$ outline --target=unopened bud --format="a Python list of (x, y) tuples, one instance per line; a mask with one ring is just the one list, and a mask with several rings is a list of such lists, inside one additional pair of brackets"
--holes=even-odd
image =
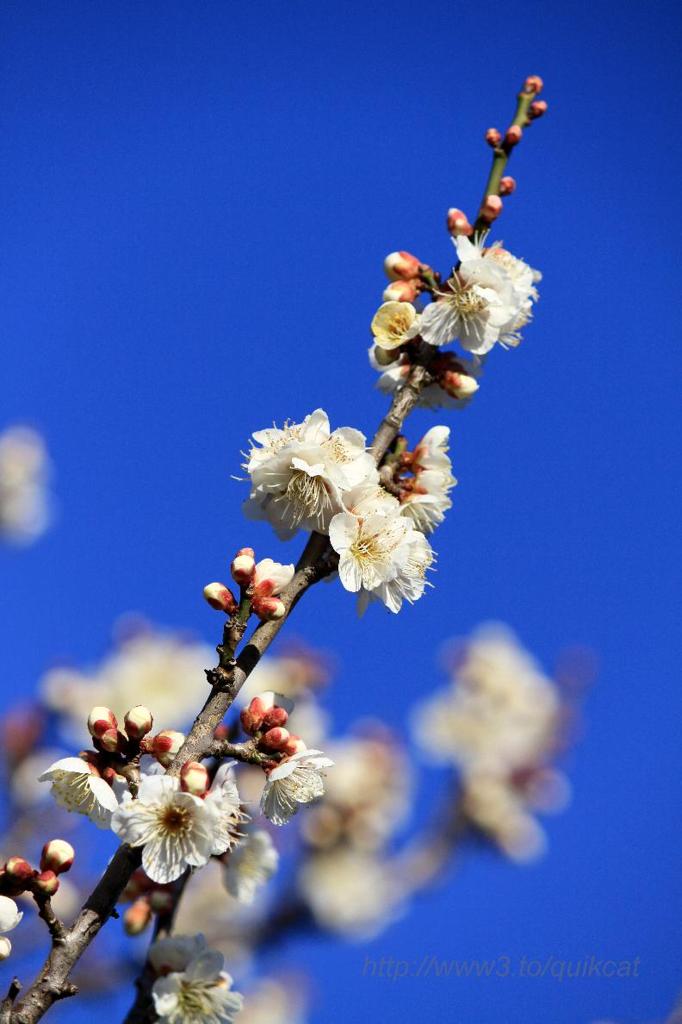
[(275, 727), (281, 727), (287, 724), (288, 718), (288, 713), (286, 709), (279, 706), (275, 706), (265, 714), (262, 723), (263, 728), (268, 729)]
[(277, 597), (264, 597), (254, 601), (253, 606), (254, 613), (263, 621), (276, 621), (283, 618), (286, 613), (286, 608), (282, 600)]
[(115, 714), (109, 708), (102, 706), (96, 706), (91, 710), (87, 723), (90, 734), (96, 738), (100, 738), (103, 733), (112, 729), (117, 730), (118, 724)]
[(243, 709), (240, 716), (240, 721), (245, 732), (252, 735), (261, 730), (265, 715), (275, 706), (275, 695), (273, 691), (266, 691), (252, 699), (247, 708)]
[(538, 94), (542, 91), (544, 84), (543, 79), (537, 75), (531, 75), (526, 78), (524, 85), (524, 91)]
[(59, 874), (68, 871), (74, 862), (75, 852), (71, 844), (64, 840), (60, 839), (53, 839), (45, 844), (41, 854), (40, 867), (43, 872), (49, 870)]
[(529, 119), (534, 120), (540, 118), (547, 112), (548, 106), (544, 100), (542, 101), (534, 101), (530, 104), (529, 111)]
[(413, 255), (405, 251), (391, 252), (385, 259), (384, 264), (384, 269), (387, 276), (390, 280), (395, 281), (400, 279), (408, 281), (418, 276), (419, 273), (420, 263)]
[(246, 547), (239, 550), (231, 564), (231, 574), (233, 579), (241, 586), (246, 586), (251, 582), (255, 568), (255, 554), (254, 549)]
[(464, 212), (456, 208), (449, 208), (447, 215), (447, 228), (450, 234), (455, 236), (460, 235), (471, 235), (473, 228)]
[(4, 936), (0, 936), (0, 961), (6, 960), (11, 954), (12, 948), (11, 942), (8, 938)]
[(502, 138), (500, 131), (495, 128), (490, 128), (486, 131), (485, 138), (486, 142), (492, 147), (495, 148), (500, 145)]
[(174, 730), (163, 730), (154, 737), (152, 741), (152, 753), (156, 758), (164, 767), (168, 767), (182, 746), (185, 740), (185, 734)]
[(112, 728), (105, 731), (99, 736), (98, 741), (102, 749), (110, 753), (116, 752), (120, 746), (119, 740), (120, 738), (120, 734), (116, 728)]
[(12, 880), (23, 882), (33, 877), (34, 870), (28, 861), (18, 856), (15, 856), (8, 859), (5, 865), (5, 870)]
[(510, 176), (501, 177), (499, 191), (501, 196), (512, 194), (516, 188), (516, 182), (514, 178)]
[(471, 376), (453, 371), (447, 371), (439, 380), (440, 385), (448, 394), (457, 399), (462, 400), (469, 398), (479, 389), (479, 383)]
[(209, 775), (205, 766), (198, 762), (191, 761), (183, 765), (180, 774), (180, 781), (182, 790), (195, 796), (202, 797), (208, 791), (209, 785)]
[(523, 134), (522, 128), (518, 125), (511, 125), (507, 130), (505, 137), (505, 144), (510, 147), (517, 145), (520, 141)]
[(268, 730), (262, 737), (259, 745), (270, 750), (280, 750), (282, 746), (286, 743), (290, 735), (287, 729), (279, 727), (275, 727)]
[(36, 876), (34, 883), (35, 888), (41, 893), (47, 896), (51, 896), (55, 895), (59, 888), (60, 882), (55, 872), (51, 870), (45, 870)]
[(152, 910), (147, 899), (137, 899), (131, 906), (127, 908), (123, 916), (123, 923), (125, 932), (129, 935), (134, 936), (143, 932), (150, 923), (152, 916)]
[(290, 734), (287, 740), (280, 749), (282, 753), (283, 753), (288, 757), (301, 752), (307, 749), (306, 744), (300, 736), (292, 734)]
[(213, 582), (204, 587), (203, 591), (203, 595), (208, 604), (216, 610), (224, 612), (227, 615), (233, 615), (237, 609), (237, 603), (235, 598), (231, 591), (223, 584), (219, 582)]
[(139, 740), (150, 732), (153, 726), (153, 717), (151, 712), (145, 705), (138, 705), (129, 710), (124, 717), (124, 725), (126, 733), (131, 740)]
[(490, 222), (496, 219), (501, 213), (503, 204), (499, 196), (495, 195), (488, 195), (481, 206), (480, 213), (481, 217)]
[(417, 279), (408, 281), (403, 280), (392, 282), (384, 291), (382, 296), (384, 301), (413, 302), (419, 293), (419, 289)]

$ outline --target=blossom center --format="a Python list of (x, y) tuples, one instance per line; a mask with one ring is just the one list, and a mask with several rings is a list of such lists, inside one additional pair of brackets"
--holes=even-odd
[(312, 476), (304, 470), (297, 469), (293, 472), (286, 489), (286, 497), (290, 503), (292, 516), (295, 525), (299, 524), (304, 518), (320, 516), (326, 509), (331, 508), (331, 501), (324, 482), (320, 476)]
[(172, 804), (160, 809), (158, 816), (158, 823), (160, 831), (167, 836), (183, 836), (192, 830), (193, 816), (189, 808)]
[(459, 316), (466, 321), (478, 317), (486, 308), (486, 300), (476, 291), (475, 286), (462, 286), (458, 284), (454, 289), (452, 295), (448, 297), (448, 302), (454, 306)]

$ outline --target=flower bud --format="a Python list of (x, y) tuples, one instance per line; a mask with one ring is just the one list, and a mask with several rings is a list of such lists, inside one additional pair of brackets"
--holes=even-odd
[(230, 616), (236, 612), (237, 608), (237, 603), (235, 598), (231, 591), (223, 584), (219, 582), (213, 582), (204, 587), (203, 591), (203, 595), (208, 604), (216, 610), (221, 611)]
[(541, 77), (537, 75), (531, 75), (526, 78), (524, 85), (524, 92), (539, 94), (543, 90), (544, 83)]
[(501, 196), (512, 194), (516, 188), (516, 182), (514, 178), (510, 176), (501, 177), (499, 191)]
[(492, 147), (495, 148), (500, 145), (502, 137), (500, 131), (495, 128), (490, 128), (486, 131), (485, 138), (486, 142)]
[(279, 750), (287, 741), (290, 735), (287, 729), (279, 727), (275, 727), (268, 730), (262, 737), (259, 745), (270, 750)]
[(13, 856), (6, 861), (5, 868), (6, 874), (14, 881), (19, 881), (23, 882), (32, 878), (34, 874), (34, 870), (28, 861), (23, 858), (17, 856)]
[(154, 913), (166, 913), (172, 910), (175, 899), (174, 895), (171, 891), (157, 889), (150, 893), (148, 898), (151, 909)]
[(265, 597), (254, 600), (253, 607), (254, 613), (263, 621), (276, 621), (284, 617), (286, 613), (286, 608), (282, 600), (277, 597)]
[(185, 734), (174, 730), (163, 730), (154, 737), (152, 741), (152, 753), (156, 758), (164, 767), (168, 767), (182, 746), (185, 740)]
[(52, 871), (58, 874), (68, 871), (72, 866), (75, 856), (75, 851), (71, 844), (64, 840), (60, 839), (53, 839), (45, 844), (41, 853), (40, 864), (41, 871)]
[(513, 147), (519, 143), (523, 134), (522, 128), (518, 125), (511, 125), (507, 130), (505, 137), (505, 144), (509, 147)]
[(538, 119), (547, 112), (548, 106), (545, 101), (534, 101), (530, 104), (529, 111), (529, 118), (532, 120)]
[(240, 715), (240, 721), (245, 732), (252, 735), (261, 730), (266, 713), (273, 709), (275, 704), (275, 696), (273, 691), (267, 691), (253, 698), (247, 708), (243, 709)]
[(34, 885), (37, 891), (47, 896), (51, 896), (55, 895), (59, 888), (60, 883), (58, 878), (54, 871), (50, 870), (45, 870), (36, 876), (34, 880)]
[(124, 725), (126, 733), (131, 740), (139, 740), (151, 731), (153, 724), (153, 717), (151, 712), (145, 705), (137, 705), (128, 711), (124, 718)]
[(496, 219), (502, 211), (502, 201), (499, 196), (493, 195), (488, 195), (482, 205), (480, 211), (481, 217), (490, 222)]
[(198, 762), (191, 761), (184, 764), (180, 773), (180, 781), (182, 790), (196, 796), (201, 797), (205, 795), (209, 787), (209, 775), (205, 766)]
[(121, 735), (116, 728), (112, 728), (105, 731), (99, 736), (98, 741), (102, 749), (110, 753), (115, 752), (120, 749), (120, 745), (119, 740)]
[(478, 382), (471, 376), (453, 371), (446, 371), (439, 380), (439, 384), (448, 394), (457, 399), (462, 400), (470, 398), (479, 388)]
[(0, 936), (0, 961), (6, 960), (11, 954), (12, 946), (11, 941), (5, 936)]
[(382, 297), (384, 301), (413, 302), (419, 292), (418, 281), (415, 279), (408, 281), (393, 281), (384, 291)]
[(401, 279), (407, 281), (411, 280), (419, 275), (420, 262), (411, 253), (404, 251), (390, 253), (385, 259), (384, 264), (384, 269), (387, 276), (390, 280), (395, 281)]
[(262, 723), (263, 728), (268, 729), (275, 727), (281, 727), (287, 724), (288, 718), (288, 712), (284, 707), (275, 706), (265, 714)]
[(303, 751), (307, 749), (306, 744), (300, 736), (291, 733), (280, 749), (287, 757)]
[(152, 910), (147, 899), (142, 898), (135, 901), (131, 906), (127, 908), (123, 916), (123, 923), (126, 934), (133, 936), (137, 935), (143, 932), (150, 923), (152, 915)]
[(460, 235), (470, 235), (473, 230), (472, 226), (469, 222), (465, 213), (457, 208), (449, 208), (447, 215), (447, 228), (450, 234), (455, 236)]
[(239, 550), (231, 564), (231, 574), (233, 579), (241, 586), (247, 586), (251, 581), (255, 568), (255, 553), (253, 549), (247, 547)]
[(88, 729), (91, 735), (96, 738), (100, 738), (103, 733), (112, 729), (116, 730), (118, 726), (117, 720), (113, 712), (109, 708), (102, 706), (96, 706), (91, 711), (87, 721)]

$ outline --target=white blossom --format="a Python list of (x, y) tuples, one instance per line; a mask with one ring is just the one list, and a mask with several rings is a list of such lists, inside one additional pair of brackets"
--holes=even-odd
[(490, 260), (505, 270), (513, 287), (517, 305), (516, 317), (506, 329), (500, 340), (502, 344), (514, 347), (519, 344), (521, 337), (519, 332), (532, 318), (532, 305), (539, 297), (536, 285), (542, 278), (541, 273), (531, 267), (523, 260), (506, 251), (501, 242), (495, 242), (483, 251), (483, 258)]
[(243, 841), (230, 852), (224, 869), (223, 878), (226, 889), (238, 902), (250, 904), (254, 901), (257, 890), (267, 882), (278, 869), (279, 855), (268, 833), (261, 828), (248, 831)]
[(411, 467), (414, 477), (409, 486), (401, 497), (402, 513), (411, 517), (418, 529), (425, 533), (430, 533), (443, 522), (447, 510), (453, 505), (448, 495), (457, 482), (451, 472), (452, 466), (448, 455), (449, 427), (437, 426), (430, 429), (415, 448)]
[(299, 805), (308, 803), (322, 796), (324, 792), (324, 769), (332, 766), (333, 762), (319, 750), (304, 750), (286, 758), (268, 773), (261, 799), (261, 810), (275, 825), (284, 825), (298, 811)]
[(0, 894), (0, 933), (5, 933), (13, 930), (20, 922), (23, 917), (23, 912), (19, 911), (18, 907), (15, 901), (9, 897)]
[(339, 847), (331, 851), (318, 854), (308, 859), (298, 875), (298, 888), (320, 925), (335, 932), (360, 938), (369, 938), (376, 934), (395, 916), (403, 895), (394, 872), (376, 856), (349, 848)]
[(93, 765), (77, 757), (65, 757), (55, 762), (39, 776), (39, 781), (48, 781), (52, 783), (52, 794), (57, 804), (69, 811), (86, 815), (99, 827), (105, 829), (110, 827), (112, 813), (118, 809), (118, 799), (112, 788), (99, 774)]
[(179, 878), (187, 868), (204, 866), (211, 856), (224, 853), (239, 837), (238, 829), (242, 819), (236, 787), (229, 771), (216, 776), (212, 788), (204, 799), (181, 791), (179, 780), (165, 775), (148, 776), (142, 779), (137, 799), (126, 798), (112, 817), (111, 827), (123, 842), (134, 847), (143, 846), (142, 865), (150, 880), (164, 884)]
[(49, 524), (51, 500), (48, 489), (48, 480), (50, 473), (50, 464), (43, 439), (33, 430), (26, 427), (12, 426), (0, 434), (0, 537), (16, 543), (27, 543), (42, 534)]
[(266, 591), (270, 595), (278, 595), (290, 583), (296, 569), (292, 563), (286, 565), (276, 562), (268, 557), (256, 563), (253, 581), (253, 590), (262, 592)]
[(389, 301), (383, 303), (377, 311), (371, 323), (371, 331), (374, 336), (376, 345), (385, 350), (390, 351), (403, 345), (417, 335), (420, 329), (420, 316), (413, 305), (409, 302)]
[(404, 599), (413, 602), (423, 595), (426, 584), (426, 572), (433, 560), (433, 553), (424, 535), (416, 529), (412, 520), (399, 514), (387, 514), (372, 511), (364, 517), (345, 512), (336, 515), (330, 525), (330, 542), (339, 555), (339, 576), (345, 589), (359, 593), (359, 608), (362, 614), (369, 600), (380, 599), (392, 612), (399, 612)]
[(248, 516), (268, 519), (282, 538), (292, 537), (298, 528), (326, 533), (332, 516), (342, 509), (343, 494), (360, 483), (378, 477), (372, 456), (367, 452), (364, 434), (351, 428), (339, 428), (331, 433), (328, 416), (319, 408), (299, 424), (290, 424), (281, 429), (275, 427), (255, 433), (245, 467), (251, 478), (252, 492), (244, 508)]
[(155, 1011), (160, 1020), (173, 1024), (231, 1024), (244, 1003), (241, 994), (231, 990), (232, 977), (223, 970), (224, 960), (222, 954), (205, 948), (205, 943), (202, 936), (186, 937), (182, 936), (156, 942), (150, 950), (150, 960), (157, 970), (172, 968), (169, 972), (155, 981), (152, 988)]

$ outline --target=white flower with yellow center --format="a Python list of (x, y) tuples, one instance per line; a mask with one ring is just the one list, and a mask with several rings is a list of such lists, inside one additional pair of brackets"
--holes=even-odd
[(112, 788), (89, 763), (77, 757), (66, 757), (55, 762), (39, 776), (39, 781), (47, 781), (52, 783), (52, 794), (57, 804), (72, 812), (86, 815), (99, 827), (105, 829), (110, 827), (112, 813), (119, 807), (118, 800)]
[(327, 414), (319, 408), (307, 417), (303, 423), (257, 432), (245, 466), (251, 478), (252, 490), (250, 498), (245, 505), (245, 511), (251, 518), (264, 518), (271, 522), (278, 534), (285, 539), (292, 536), (298, 528), (326, 533), (331, 517), (342, 508), (342, 494), (366, 480), (376, 479), (377, 471), (371, 456), (366, 449), (365, 436), (351, 428), (340, 428), (331, 432)]
[(231, 851), (224, 869), (223, 878), (226, 889), (239, 902), (249, 904), (253, 903), (257, 890), (267, 882), (276, 872), (279, 861), (279, 855), (268, 833), (262, 829), (255, 829), (248, 832), (243, 841)]
[(446, 511), (453, 505), (448, 495), (457, 482), (451, 471), (452, 466), (448, 455), (449, 427), (437, 426), (430, 429), (415, 448), (411, 467), (414, 477), (410, 487), (401, 498), (403, 514), (411, 517), (418, 529), (425, 533), (430, 533), (443, 522)]
[(322, 796), (324, 792), (324, 769), (332, 766), (333, 762), (319, 750), (304, 750), (285, 759), (269, 772), (261, 798), (261, 810), (270, 821), (277, 825), (284, 825), (299, 810), (299, 805), (308, 803)]
[(330, 525), (330, 542), (339, 555), (339, 576), (345, 589), (359, 594), (359, 610), (361, 614), (371, 599), (379, 599), (393, 612), (399, 612), (404, 599), (413, 602), (423, 595), (426, 584), (426, 572), (433, 560), (433, 553), (424, 535), (415, 529), (414, 523), (406, 516), (373, 512), (363, 517), (344, 512), (335, 516)]
[(200, 867), (207, 863), (211, 856), (223, 853), (240, 838), (238, 829), (243, 817), (239, 808), (239, 797), (232, 779), (223, 774), (215, 780), (211, 790), (204, 799), (181, 791), (179, 780), (165, 775), (143, 777), (137, 799), (125, 798), (112, 817), (111, 827), (123, 842), (135, 847), (143, 847), (142, 866), (151, 880), (161, 884), (171, 882), (180, 877), (188, 867)]
[(420, 316), (414, 306), (410, 302), (388, 301), (380, 306), (371, 322), (371, 330), (377, 346), (388, 351), (398, 348), (405, 344), (419, 333), (420, 323)]
[[(171, 960), (175, 968), (154, 982), (152, 989), (154, 1008), (159, 1019), (170, 1024), (232, 1024), (243, 1005), (243, 998), (240, 993), (231, 990), (232, 980), (230, 975), (223, 971), (224, 961), (222, 954), (205, 948), (204, 936), (180, 937), (160, 941), (151, 946), (149, 957), (152, 964), (157, 969), (167, 969), (167, 960)], [(183, 962), (184, 957), (192, 948), (196, 949), (195, 955)]]

